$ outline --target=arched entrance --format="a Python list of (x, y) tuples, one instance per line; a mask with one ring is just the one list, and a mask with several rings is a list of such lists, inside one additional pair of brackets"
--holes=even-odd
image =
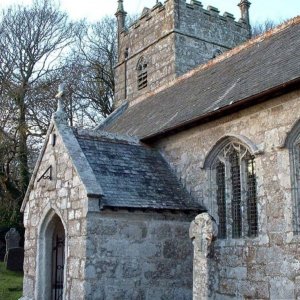
[(52, 282), (51, 287), (52, 285), (51, 298), (53, 300), (62, 300), (63, 298), (64, 275), (65, 250), (65, 235), (63, 226), (60, 220), (58, 220), (55, 226), (52, 239)]
[(66, 279), (65, 264), (66, 260), (65, 249), (65, 243), (66, 235), (64, 226), (61, 219), (55, 211), (51, 210), (46, 216), (40, 227), (38, 243), (36, 284), (36, 299), (53, 300), (61, 300), (65, 299), (65, 285)]

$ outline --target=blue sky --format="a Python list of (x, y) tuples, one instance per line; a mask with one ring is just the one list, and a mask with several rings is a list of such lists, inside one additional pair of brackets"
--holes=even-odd
[[(278, 21), (284, 20), (295, 16), (300, 15), (300, 0), (250, 0), (252, 3), (250, 13), (251, 23), (262, 22), (267, 19)], [(117, 4), (117, 0), (59, 0), (63, 9), (66, 10), (73, 19), (87, 18), (91, 21), (97, 20), (106, 15), (113, 16), (116, 10)], [(226, 11), (234, 14), (237, 20), (240, 16), (239, 8), (236, 6), (240, 0), (203, 0), (202, 3), (204, 7), (211, 5), (216, 7), (220, 10), (222, 15)], [(125, 10), (131, 14), (136, 14), (142, 11), (144, 6), (151, 7), (155, 5), (156, 0), (124, 0)], [(33, 0), (1, 0), (1, 7), (4, 7), (8, 5), (18, 3), (28, 4)], [(191, 0), (187, 0), (188, 3)]]

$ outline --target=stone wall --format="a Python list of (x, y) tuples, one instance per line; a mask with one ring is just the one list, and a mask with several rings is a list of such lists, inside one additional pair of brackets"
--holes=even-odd
[(217, 54), (217, 50), (224, 52), (235, 47), (245, 41), (249, 38), (249, 32), (246, 25), (243, 21), (236, 22), (234, 16), (226, 11), (222, 16), (217, 8), (209, 6), (205, 10), (200, 1), (193, 1), (189, 4), (184, 1), (177, 1), (177, 6), (175, 12), (175, 29), (176, 35), (175, 39), (176, 65), (176, 76), (181, 75), (198, 65), (202, 64), (213, 58)]
[[(45, 260), (52, 253), (46, 253), (42, 246), (38, 245), (43, 238), (40, 232), (44, 226), (43, 221), (50, 214), (55, 212), (61, 219), (66, 231), (67, 237), (66, 243), (67, 247), (66, 252), (67, 255), (66, 260), (67, 264), (66, 275), (67, 280), (66, 285), (66, 299), (83, 299), (83, 284), (85, 264), (85, 247), (86, 225), (85, 216), (87, 212), (87, 200), (85, 190), (74, 168), (71, 160), (63, 144), (59, 135), (56, 135), (56, 143), (54, 147), (48, 143), (40, 165), (34, 185), (29, 197), (24, 213), (25, 239), (24, 282), (23, 287), (23, 296), (32, 299), (38, 299), (34, 294), (37, 289), (36, 283), (37, 273), (42, 268), (38, 259)], [(42, 179), (37, 182), (44, 172), (51, 164), (52, 168), (52, 180), (46, 179)], [(46, 274), (39, 274), (40, 278)], [(51, 274), (51, 269), (46, 272)], [(39, 247), (40, 254), (37, 253)]]
[(300, 92), (293, 92), (244, 110), (169, 137), (159, 142), (156, 146), (160, 148), (163, 154), (191, 194), (203, 204), (214, 218), (218, 220), (211, 195), (211, 186), (209, 176), (209, 171), (202, 168), (205, 159), (218, 140), (227, 135), (242, 135), (251, 140), (259, 150), (255, 156), (257, 187), (258, 215), (258, 237), (235, 239), (229, 237), (224, 240), (217, 240), (214, 245), (214, 256), (208, 269), (215, 270), (211, 274), (211, 289), (215, 292), (214, 299), (251, 299), (295, 299), (300, 296), (299, 286), (300, 276), (300, 267), (299, 236), (293, 233), (293, 204), (291, 193), (289, 150), (283, 147), (286, 136), (300, 117)]
[[(203, 8), (200, 2), (194, 1), (190, 5), (184, 0), (166, 0), (164, 4), (158, 3), (151, 9), (145, 9), (140, 17), (128, 30), (124, 30), (120, 35), (119, 56), (119, 61), (116, 67), (116, 78), (115, 101), (118, 107), (125, 99), (131, 101), (151, 92), (171, 81), (180, 75), (212, 58), (216, 50), (226, 51), (241, 43), (247, 39), (249, 35), (246, 24), (242, 22), (235, 22), (233, 16), (227, 12), (223, 16), (219, 15), (218, 10), (209, 6), (207, 10)], [(137, 85), (137, 62), (142, 55), (148, 63), (148, 86), (142, 90), (138, 90)], [(125, 52), (129, 54), (125, 59)]]
[[(119, 62), (116, 67), (116, 80), (115, 101), (118, 106), (125, 98), (131, 100), (145, 94), (145, 92), (152, 91), (160, 85), (168, 82), (175, 78), (175, 70), (174, 39), (172, 31), (173, 25), (173, 11), (171, 1), (167, 1), (166, 5), (156, 5), (140, 17), (128, 30), (122, 32), (120, 37), (119, 54), (120, 52)], [(148, 79), (149, 83), (147, 87), (139, 91), (137, 87), (137, 61), (143, 56), (148, 64)], [(127, 98), (125, 94), (125, 64), (127, 69), (126, 74)], [(124, 54), (128, 48), (128, 57), (125, 61)]]
[[(195, 216), (178, 213), (129, 211), (123, 210), (99, 210), (99, 200), (95, 196), (87, 197), (86, 188), (74, 167), (79, 162), (74, 160), (74, 153), (77, 140), (72, 138), (72, 130), (63, 124), (58, 124), (52, 131), (51, 136), (55, 136), (55, 145), (50, 144), (54, 139), (50, 138), (43, 153), (34, 183), (24, 210), (25, 238), (25, 250), (23, 299), (50, 299), (52, 254), (53, 223), (60, 219), (65, 231), (66, 258), (65, 262), (64, 299), (120, 299), (124, 300), (141, 299), (192, 299), (192, 244), (188, 235), (189, 225)], [(47, 178), (51, 173), (45, 173), (45, 178), (40, 178), (50, 165), (52, 169), (51, 179)], [(79, 159), (81, 154), (78, 150), (75, 158)], [(83, 176), (88, 177), (85, 171)], [(64, 135), (63, 141), (60, 134)]]
[(189, 225), (193, 217), (182, 214), (158, 213), (133, 211), (133, 212), (105, 210), (97, 213), (89, 213), (88, 218), (87, 257), (86, 272), (86, 299), (103, 299), (126, 300), (143, 299), (147, 300), (160, 299), (187, 299), (192, 299), (192, 244), (188, 237)]

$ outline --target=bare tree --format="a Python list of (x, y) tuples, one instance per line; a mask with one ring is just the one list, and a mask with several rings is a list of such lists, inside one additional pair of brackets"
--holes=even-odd
[[(12, 154), (16, 154), (12, 160), (17, 170), (16, 182), (22, 196), (26, 190), (29, 181), (28, 152), (28, 137), (44, 134), (48, 124), (39, 117), (41, 103), (35, 101), (47, 85), (53, 84), (48, 81), (52, 72), (62, 67), (57, 63), (66, 49), (73, 41), (74, 26), (68, 20), (67, 15), (59, 11), (50, 0), (43, 1), (35, 1), (31, 7), (16, 6), (3, 11), (0, 20), (0, 50), (1, 54), (0, 69), (0, 105), (3, 110), (3, 120), (0, 130), (2, 137), (0, 143), (4, 143), (8, 140), (12, 142)], [(11, 175), (11, 169), (6, 166), (6, 176)], [(44, 106), (48, 106), (44, 98)]]
[(276, 22), (272, 20), (268, 19), (261, 23), (256, 23), (252, 28), (252, 36), (255, 37), (276, 27), (279, 23)]
[[(109, 18), (106, 18), (94, 24), (90, 24), (83, 22), (81, 24), (81, 30), (73, 53), (68, 62), (68, 73), (71, 74), (72, 81), (68, 83), (68, 89), (71, 104), (78, 107), (72, 113), (74, 118), (78, 120), (81, 117), (73, 114), (80, 111), (84, 113), (86, 118), (93, 126), (99, 123), (99, 119), (107, 117), (113, 111), (113, 104), (115, 84), (114, 77), (114, 67), (116, 63), (116, 26), (115, 19)], [(78, 109), (80, 106), (85, 109)]]
[(63, 82), (66, 84), (65, 106), (71, 126), (93, 127), (113, 111), (113, 105), (115, 84), (114, 79), (114, 67), (116, 63), (116, 24), (114, 18), (106, 18), (94, 24), (90, 24), (84, 21), (76, 24), (72, 24), (65, 13), (60, 12), (58, 7), (50, 0), (36, 0), (31, 7), (16, 6), (3, 11), (0, 20), (0, 126), (0, 213), (4, 217), (3, 207), (17, 211), (26, 190), (29, 180), (30, 171), (35, 161), (50, 121), (51, 116), (56, 107), (56, 102), (54, 98), (58, 85)]

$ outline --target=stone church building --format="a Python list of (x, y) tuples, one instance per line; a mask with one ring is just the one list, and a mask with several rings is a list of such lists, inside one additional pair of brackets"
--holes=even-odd
[(83, 130), (70, 127), (61, 104), (54, 114), (22, 206), (25, 229), (25, 250), (23, 299), (155, 300), (159, 299), (182, 300), (223, 299), (300, 299), (300, 33), (300, 16), (262, 35), (252, 39), (249, 18), (250, 3), (246, 0), (240, 0), (241, 17), (237, 22), (231, 13), (220, 15), (217, 8), (210, 6), (204, 9), (200, 1), (166, 0), (163, 4), (159, 2), (151, 9), (145, 8), (137, 21), (126, 29), (123, 1), (119, 0), (116, 16), (118, 21), (118, 62), (116, 66), (116, 110), (94, 130)]

